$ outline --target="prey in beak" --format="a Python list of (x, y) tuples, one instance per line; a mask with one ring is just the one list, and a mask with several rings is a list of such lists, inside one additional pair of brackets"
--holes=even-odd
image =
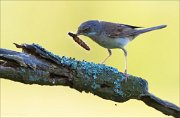
[(74, 34), (70, 32), (67, 34), (72, 37), (74, 41), (80, 45), (80, 46), (89, 51), (90, 50), (89, 46), (78, 37), (78, 35), (81, 35), (80, 31), (78, 34), (78, 32), (75, 34)]

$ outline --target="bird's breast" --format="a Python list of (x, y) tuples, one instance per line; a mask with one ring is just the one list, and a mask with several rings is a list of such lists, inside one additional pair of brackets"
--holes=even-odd
[(90, 37), (90, 38), (101, 46), (105, 48), (111, 49), (116, 48), (122, 48), (127, 45), (130, 41), (131, 40), (127, 37), (121, 38), (111, 38), (104, 36), (96, 36), (94, 37)]

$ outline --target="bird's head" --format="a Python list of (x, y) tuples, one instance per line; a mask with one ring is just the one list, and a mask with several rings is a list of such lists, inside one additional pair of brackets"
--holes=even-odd
[(87, 21), (81, 24), (78, 29), (77, 34), (78, 35), (82, 35), (90, 37), (96, 35), (100, 32), (100, 24), (98, 20), (89, 20), (91, 21)]

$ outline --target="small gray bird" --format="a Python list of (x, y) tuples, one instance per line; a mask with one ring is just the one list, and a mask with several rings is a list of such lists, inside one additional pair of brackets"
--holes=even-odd
[(86, 36), (90, 38), (101, 46), (108, 49), (109, 55), (109, 56), (105, 58), (105, 60), (101, 63), (104, 63), (112, 54), (111, 50), (109, 49), (119, 48), (123, 50), (125, 57), (125, 69), (124, 74), (125, 72), (126, 77), (128, 77), (127, 72), (127, 52), (125, 48), (124, 47), (131, 41), (136, 37), (141, 34), (147, 32), (154, 30), (155, 30), (167, 27), (165, 26), (167, 25), (162, 25), (144, 29), (139, 29), (139, 30), (136, 28), (142, 28), (140, 27), (123, 24), (107, 22), (103, 21), (94, 20), (90, 20), (81, 24), (78, 29), (77, 34), (78, 35), (82, 35)]

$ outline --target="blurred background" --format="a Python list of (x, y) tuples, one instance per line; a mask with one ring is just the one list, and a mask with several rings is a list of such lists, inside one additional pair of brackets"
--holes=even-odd
[[(107, 50), (103, 48), (88, 38), (81, 36), (81, 38), (90, 46), (91, 51), (86, 51), (73, 41), (67, 34), (69, 32), (76, 32), (79, 25), (85, 21), (95, 19), (113, 22), (128, 24), (137, 26), (148, 27), (164, 24), (168, 26), (167, 28), (147, 33), (140, 36), (134, 40), (126, 47), (128, 51), (128, 72), (136, 76), (139, 76), (147, 80), (149, 84), (149, 91), (159, 97), (180, 106), (179, 87), (179, 5), (179, 1), (1, 1), (1, 48), (5, 48), (13, 50), (20, 51), (13, 44), (14, 42), (19, 44), (24, 43), (36, 43), (41, 45), (50, 51), (58, 55), (76, 58), (78, 60), (84, 60), (97, 63), (100, 63), (108, 54)], [(117, 103), (107, 100), (102, 99), (89, 93), (81, 93), (68, 87), (54, 86), (27, 85), (7, 80), (1, 79), (1, 117), (167, 117), (158, 111), (145, 105), (143, 102), (135, 100), (130, 100), (124, 103)], [(124, 67), (124, 57), (123, 52), (119, 49), (114, 49), (112, 55), (106, 63), (106, 65), (118, 68), (119, 71), (123, 71)]]

